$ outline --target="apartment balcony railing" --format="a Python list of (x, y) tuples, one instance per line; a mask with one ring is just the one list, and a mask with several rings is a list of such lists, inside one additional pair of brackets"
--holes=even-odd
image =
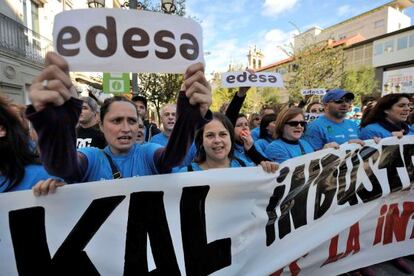
[(20, 23), (10, 18), (5, 15), (0, 13), (0, 49), (16, 55), (27, 59), (33, 62), (39, 63), (43, 63), (46, 52), (52, 50), (52, 41), (31, 30)]

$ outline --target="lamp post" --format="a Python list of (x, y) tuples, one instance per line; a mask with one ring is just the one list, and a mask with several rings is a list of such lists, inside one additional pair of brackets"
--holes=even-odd
[(104, 8), (105, 6), (105, 0), (88, 0), (87, 3), (89, 8)]
[(161, 0), (161, 10), (165, 13), (170, 14), (175, 12), (176, 11), (176, 7), (175, 2), (174, 0)]

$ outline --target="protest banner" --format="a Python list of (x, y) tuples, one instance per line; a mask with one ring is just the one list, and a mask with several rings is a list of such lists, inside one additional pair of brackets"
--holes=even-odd
[(262, 72), (252, 73), (245, 71), (243, 72), (230, 72), (222, 73), (221, 78), (222, 86), (227, 88), (236, 87), (244, 87), (248, 86), (253, 87), (278, 87), (282, 88), (284, 84), (283, 83), (283, 77), (279, 73), (271, 72)]
[(311, 95), (315, 95), (322, 96), (326, 94), (326, 89), (322, 88), (316, 88), (314, 89), (303, 89), (301, 90), (301, 94), (304, 96)]
[(338, 274), (385, 260), (414, 253), (414, 192), (410, 189), (414, 182), (414, 136), (406, 136), (401, 139), (387, 138), (376, 144), (369, 140), (364, 147), (354, 144), (344, 145), (340, 150), (326, 149), (289, 160), (281, 164), (277, 174), (266, 174), (259, 168), (237, 168), (113, 180), (64, 186), (56, 194), (37, 198), (29, 191), (0, 194), (0, 275), (28, 275), (60, 274), (85, 275), (95, 274), (108, 275), (142, 275), (154, 270), (161, 274), (178, 275), (277, 275), (303, 272), (304, 275), (327, 275)]
[[(70, 71), (109, 72), (119, 73), (126, 72), (183, 73), (189, 65), (199, 62), (204, 63), (202, 41), (202, 30), (200, 24), (191, 19), (172, 15), (144, 11), (101, 8), (103, 9), (82, 9), (67, 11), (57, 14), (54, 21), (53, 35), (55, 51), (66, 59), (70, 65)], [(87, 20), (73, 20), (73, 18), (87, 18)]]

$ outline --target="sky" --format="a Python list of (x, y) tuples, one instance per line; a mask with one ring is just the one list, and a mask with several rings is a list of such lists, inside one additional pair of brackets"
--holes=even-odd
[[(203, 45), (207, 67), (206, 73), (227, 71), (229, 64), (240, 64), (247, 66), (247, 56), (249, 48), (255, 46), (263, 52), (264, 56), (263, 66), (287, 57), (279, 47), (286, 45), (293, 41), (293, 37), (297, 30), (304, 31), (314, 26), (325, 28), (387, 3), (392, 0), (324, 0), (320, 1), (314, 0), (186, 0), (186, 13), (201, 23), (203, 30)], [(411, 24), (414, 24), (414, 6), (405, 10), (405, 14), (411, 17)]]

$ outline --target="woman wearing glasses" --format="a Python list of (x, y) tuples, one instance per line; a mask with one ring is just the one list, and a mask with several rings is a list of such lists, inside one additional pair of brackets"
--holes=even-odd
[(301, 138), (306, 127), (306, 123), (302, 109), (298, 108), (287, 108), (282, 110), (276, 119), (274, 135), (275, 140), (267, 147), (265, 153), (268, 158), (275, 162), (280, 163), (289, 159), (309, 153), (314, 151), (311, 145), (306, 141)]
[(361, 122), (361, 130), (360, 135), (361, 139), (373, 139), (374, 137), (381, 138), (406, 135), (414, 135), (414, 130), (410, 129), (410, 125), (407, 123), (407, 119), (410, 114), (410, 99), (408, 94), (389, 94), (381, 98), (380, 98), (375, 106), (367, 115), (366, 120)]

